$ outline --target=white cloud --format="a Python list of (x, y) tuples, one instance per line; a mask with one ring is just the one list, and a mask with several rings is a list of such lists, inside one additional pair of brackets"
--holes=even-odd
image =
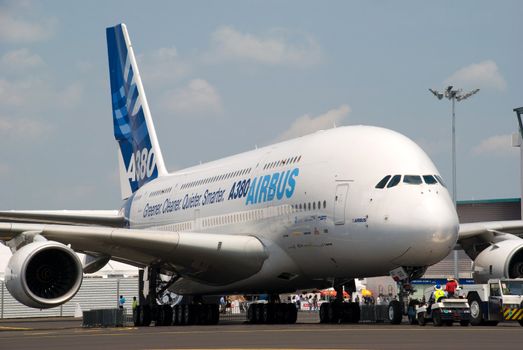
[(330, 110), (325, 113), (315, 117), (314, 116), (306, 115), (300, 117), (293, 122), (290, 128), (282, 133), (276, 140), (277, 141), (286, 140), (312, 133), (319, 130), (332, 128), (336, 124), (340, 122), (352, 111), (348, 105), (341, 105), (340, 107)]
[(17, 43), (24, 43), (41, 41), (50, 37), (54, 31), (54, 22), (51, 20), (32, 21), (20, 18), (3, 6), (0, 10), (0, 42)]
[(191, 65), (181, 59), (175, 47), (171, 47), (169, 48), (161, 48), (149, 54), (142, 55), (138, 56), (140, 72), (143, 80), (148, 83), (155, 84), (171, 83), (178, 80), (182, 77), (186, 76), (191, 70)]
[(252, 62), (273, 65), (290, 65), (307, 66), (320, 62), (322, 57), (322, 52), (320, 46), (312, 37), (305, 35), (292, 35), (289, 31), (281, 29), (273, 30), (265, 36), (258, 36), (247, 33), (243, 33), (229, 26), (224, 26), (217, 29), (211, 36), (211, 48), (209, 53), (205, 56), (205, 60), (209, 62), (222, 61), (229, 61)]
[(473, 153), (477, 155), (512, 155), (517, 154), (518, 148), (512, 146), (512, 135), (498, 135), (492, 136), (482, 141), (480, 144), (473, 148)]
[(185, 87), (167, 91), (162, 98), (161, 105), (169, 111), (181, 115), (179, 116), (198, 114), (216, 115), (222, 112), (222, 104), (220, 96), (213, 86), (203, 79), (194, 79)]
[[(17, 138), (22, 137), (25, 139), (32, 139), (37, 138), (51, 131), (53, 129), (49, 125), (33, 119), (27, 118), (14, 118), (4, 117), (0, 116), (0, 135), (2, 139), (9, 138)], [(2, 173), (1, 164), (0, 165), (0, 173)]]
[(55, 88), (51, 83), (46, 80), (35, 78), (14, 80), (0, 79), (0, 105), (17, 107), (26, 109), (69, 108), (78, 104), (81, 99), (82, 93), (82, 86), (78, 83), (73, 83), (62, 90)]
[(487, 60), (482, 62), (469, 65), (458, 70), (445, 80), (445, 84), (450, 85), (454, 85), (466, 88), (492, 88), (500, 90), (506, 89), (507, 83), (499, 71), (497, 64), (491, 60)]
[(4, 54), (0, 59), (0, 67), (4, 70), (15, 70), (17, 71), (24, 70), (40, 66), (44, 64), (43, 60), (39, 55), (32, 53), (26, 48), (10, 51)]

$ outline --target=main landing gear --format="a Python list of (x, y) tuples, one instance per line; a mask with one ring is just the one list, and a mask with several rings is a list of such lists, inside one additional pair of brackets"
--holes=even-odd
[(249, 306), (247, 313), (247, 321), (252, 324), (292, 324), (296, 323), (297, 317), (297, 310), (295, 304), (291, 303), (280, 303), (270, 302), (268, 303), (254, 303)]
[[(358, 323), (360, 319), (360, 308), (358, 303), (352, 302), (343, 302), (343, 285), (341, 284), (335, 286), (336, 298), (334, 302), (325, 302), (321, 304), (319, 312), (320, 323)], [(356, 290), (354, 280), (352, 280), (348, 285), (349, 292), (352, 293)]]
[(163, 298), (167, 288), (178, 279), (174, 277), (167, 281), (160, 279), (159, 267), (151, 266), (144, 270), (140, 270), (139, 287), (139, 293), (140, 301), (138, 306), (133, 312), (133, 320), (135, 326), (150, 326), (153, 321), (155, 326), (186, 325), (208, 325), (217, 324), (219, 320), (219, 308), (218, 303), (206, 304), (202, 298), (196, 297), (191, 298), (191, 303), (185, 304), (179, 304), (172, 306), (169, 302), (169, 298)]

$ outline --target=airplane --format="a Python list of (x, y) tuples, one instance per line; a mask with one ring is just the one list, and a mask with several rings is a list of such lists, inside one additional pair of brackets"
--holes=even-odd
[[(140, 267), (140, 304), (135, 314), (135, 325), (196, 324), (216, 324), (219, 320), (218, 297), (231, 294), (268, 294), (268, 303), (251, 303), (246, 316), (251, 323), (295, 323), (297, 314), (293, 304), (280, 302), (278, 294), (333, 286), (341, 297), (320, 307), (320, 322), (358, 322), (360, 310), (357, 303), (342, 301), (342, 290), (355, 291), (355, 278), (393, 274), (399, 280), (400, 298), (389, 303), (389, 314), (393, 323), (399, 323), (406, 309), (410, 281), (423, 275), (426, 269), (446, 257), (458, 242), (475, 260), (479, 277), (523, 277), (523, 240), (507, 232), (523, 228), (521, 221), (460, 224), (450, 195), (437, 169), (425, 152), (412, 140), (392, 130), (370, 126), (347, 126), (326, 130), (169, 173), (165, 166), (130, 39), (124, 23), (106, 29), (114, 132), (118, 147), (122, 207), (114, 211), (0, 211), (0, 238), (13, 252), (6, 269), (5, 282), (10, 294), (20, 302), (35, 309), (56, 307), (71, 299), (80, 288), (84, 273), (94, 273), (111, 259)], [(163, 303), (161, 296), (167, 290), (183, 296), (183, 303), (173, 306)], [(75, 252), (87, 254), (82, 262)]]

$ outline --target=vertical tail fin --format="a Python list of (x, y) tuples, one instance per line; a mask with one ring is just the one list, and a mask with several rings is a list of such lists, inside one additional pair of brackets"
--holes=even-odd
[(141, 80), (133, 50), (125, 24), (120, 24), (106, 29), (110, 76), (114, 130), (114, 135), (119, 145), (120, 181), (123, 200), (127, 198), (142, 186), (152, 180), (167, 173), (159, 145)]

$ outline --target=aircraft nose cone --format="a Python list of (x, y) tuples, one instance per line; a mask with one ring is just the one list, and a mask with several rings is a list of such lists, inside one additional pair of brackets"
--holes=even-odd
[(416, 206), (412, 207), (407, 215), (403, 215), (404, 224), (407, 228), (402, 236), (406, 244), (404, 253), (393, 260), (394, 262), (404, 266), (423, 266), (432, 265), (440, 261), (448, 255), (455, 245), (458, 237), (459, 223), (457, 215), (454, 207), (452, 201), (444, 196), (433, 197), (424, 199)]

